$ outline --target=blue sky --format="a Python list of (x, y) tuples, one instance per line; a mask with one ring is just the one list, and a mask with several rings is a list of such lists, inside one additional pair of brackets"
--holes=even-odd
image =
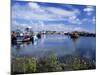
[(13, 0), (11, 5), (12, 7), (12, 29), (16, 29), (18, 27), (23, 28), (27, 26), (31, 26), (32, 27), (34, 31), (49, 30), (54, 31), (52, 30), (59, 31), (64, 31), (68, 32), (78, 30), (78, 31), (82, 31), (95, 32), (95, 28), (96, 24), (95, 20), (96, 18), (96, 8), (95, 6), (79, 5), (64, 4), (52, 3), (33, 2), (17, 1)]

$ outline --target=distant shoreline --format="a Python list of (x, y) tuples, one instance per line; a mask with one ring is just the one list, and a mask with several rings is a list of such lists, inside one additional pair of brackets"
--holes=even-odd
[(84, 36), (89, 37), (89, 36), (94, 37), (96, 37), (96, 33), (84, 32), (85, 31), (79, 32), (79, 31), (67, 32), (63, 32), (51, 31), (46, 31), (45, 33), (39, 32), (43, 34), (48, 34), (46, 35), (51, 34), (58, 34), (69, 35), (76, 34), (80, 36)]
[(95, 37), (96, 37), (96, 33), (89, 32), (83, 31), (74, 31), (70, 32), (58, 31), (29, 31), (25, 33), (26, 32), (23, 32), (19, 31), (21, 32), (16, 31), (11, 31), (16, 33), (15, 34), (19, 35), (20, 34), (27, 34), (32, 35), (40, 33), (39, 34), (41, 35), (46, 34), (47, 35), (51, 34), (51, 35), (55, 34), (64, 35), (69, 35), (70, 36), (74, 34), (79, 36), (83, 36), (90, 37), (88, 36)]

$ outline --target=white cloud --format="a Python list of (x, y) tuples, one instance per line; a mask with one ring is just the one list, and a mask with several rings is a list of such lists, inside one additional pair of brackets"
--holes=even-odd
[(78, 25), (82, 24), (82, 21), (76, 16), (72, 16), (70, 17), (69, 17), (68, 21), (74, 24), (78, 24)]
[[(59, 8), (53, 7), (43, 7), (41, 6), (37, 3), (30, 2), (26, 5), (22, 5), (18, 4), (18, 3), (12, 6), (12, 19), (17, 20), (15, 19), (19, 19), (28, 20), (30, 22), (28, 23), (18, 23), (18, 21), (17, 21), (13, 23), (12, 24), (16, 26), (22, 25), (21, 26), (21, 28), (26, 27), (24, 26), (30, 25), (32, 26), (34, 31), (39, 30), (44, 30), (42, 29), (46, 30), (50, 30), (63, 31), (68, 31), (79, 30), (83, 30), (83, 28), (79, 27), (77, 27), (77, 24), (82, 24), (82, 21), (76, 16), (80, 15), (80, 11), (78, 9), (70, 7), (72, 8), (71, 10), (67, 10)], [(51, 24), (47, 25), (43, 22), (46, 21), (60, 21), (60, 20), (68, 22), (71, 24), (72, 24), (72, 25), (66, 25), (61, 23), (59, 24), (53, 24), (49, 25)], [(32, 22), (35, 20), (38, 22), (36, 23)], [(73, 27), (73, 25), (73, 23), (74, 25)]]
[(94, 7), (92, 6), (88, 6), (82, 10), (85, 12), (86, 12), (87, 15), (91, 15), (94, 10)]
[[(22, 6), (18, 4), (14, 5), (12, 8), (12, 18), (16, 19), (15, 18), (30, 20), (40, 20), (53, 21), (54, 20), (55, 21), (56, 20), (63, 19), (65, 18), (58, 17), (55, 15), (51, 13), (49, 13), (44, 9), (46, 8), (42, 8), (36, 3), (29, 3), (28, 6)], [(31, 7), (31, 8), (30, 9), (30, 7)], [(33, 10), (33, 8), (34, 8), (34, 9)]]
[[(71, 25), (66, 25), (61, 23), (59, 24), (53, 24), (45, 25), (45, 23), (43, 24), (46, 26), (42, 26), (40, 23), (38, 26), (37, 25), (34, 27), (33, 28), (33, 29), (40, 30), (44, 30), (57, 31), (62, 31), (69, 32), (77, 30), (79, 31), (83, 31), (86, 30), (82, 28), (77, 26)], [(38, 29), (35, 28), (36, 26), (37, 26), (37, 27)]]
[(94, 15), (92, 18), (88, 19), (89, 18), (85, 18), (81, 21), (84, 23), (96, 24), (96, 17)]
[(74, 26), (73, 31), (83, 31), (86, 30), (81, 27), (75, 27)]
[(91, 12), (87, 12), (87, 15), (91, 15), (92, 13)]
[(89, 12), (94, 11), (94, 10), (93, 6), (86, 6), (88, 7), (84, 8), (84, 11)]
[(36, 3), (30, 2), (26, 5), (28, 6), (24, 6), (17, 4), (16, 3), (13, 7), (12, 5), (12, 12), (13, 10), (12, 17), (12, 18), (16, 18), (30, 20), (40, 20), (44, 21), (42, 20), (49, 21), (53, 21), (64, 20), (68, 21), (66, 20), (70, 18), (68, 17), (71, 17), (76, 16), (80, 14), (80, 11), (76, 9), (70, 10), (65, 10), (60, 8), (52, 7), (40, 7), (40, 5)]
[(28, 3), (28, 4), (31, 8), (35, 9), (39, 9), (40, 7), (37, 3), (31, 2)]
[(78, 11), (74, 10), (76, 11), (72, 10), (66, 10), (59, 8), (52, 7), (48, 7), (47, 10), (52, 13), (56, 15), (67, 17), (73, 16), (77, 15)]
[(76, 25), (67, 25), (62, 23), (56, 24), (57, 23), (53, 24), (47, 24), (49, 25), (46, 24), (42, 21), (38, 21), (34, 23), (32, 20), (32, 22), (28, 24), (24, 23), (18, 23), (17, 21), (13, 21), (14, 26), (13, 24), (12, 27), (12, 29), (16, 30), (17, 28), (22, 30), (23, 32), (24, 30), (27, 26), (31, 26), (34, 32), (35, 31), (40, 31), (44, 30), (57, 31), (62, 31), (69, 32), (79, 30), (77, 31), (82, 31), (86, 30)]
[(96, 24), (96, 17), (93, 17), (92, 20), (93, 24)]

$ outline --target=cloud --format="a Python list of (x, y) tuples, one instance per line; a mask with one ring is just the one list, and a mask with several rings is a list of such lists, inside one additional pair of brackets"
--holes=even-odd
[(81, 27), (75, 27), (74, 26), (73, 31), (85, 31), (83, 30), (87, 31), (83, 28)]
[(84, 13), (85, 11), (87, 15), (91, 15), (94, 10), (94, 7), (92, 6), (85, 6), (87, 7), (83, 9)]
[(25, 31), (24, 30), (27, 26), (31, 26), (34, 32), (35, 31), (40, 31), (44, 30), (51, 31), (63, 31), (67, 32), (76, 31), (76, 30), (81, 31), (86, 30), (78, 26), (72, 25), (67, 25), (62, 23), (56, 24), (57, 23), (51, 24), (46, 24), (45, 22), (41, 21), (34, 22), (32, 21), (33, 22), (26, 24), (28, 23), (20, 23), (15, 20), (15, 22), (14, 20), (12, 24), (15, 24), (13, 25), (12, 26), (12, 30), (20, 29), (21, 31)]
[(40, 7), (37, 3), (29, 2), (28, 5), (33, 9), (39, 9)]
[(95, 15), (92, 19), (93, 24), (96, 24), (96, 18)]
[(70, 17), (69, 17), (68, 21), (73, 24), (78, 24), (78, 25), (82, 24), (82, 21), (76, 16), (72, 16)]
[(77, 9), (67, 10), (59, 8), (53, 7), (45, 7), (41, 6), (37, 3), (31, 2), (28, 3), (26, 4), (28, 5), (24, 5), (24, 6), (20, 4), (16, 3), (16, 4), (12, 6), (12, 10), (13, 14), (12, 12), (12, 18), (16, 19), (15, 18), (30, 20), (34, 20), (49, 21), (59, 21), (60, 20), (67, 21), (67, 19), (70, 23), (73, 22), (71, 23), (76, 23), (78, 22), (74, 22), (78, 20), (77, 18), (77, 20), (73, 19), (74, 20), (76, 20), (72, 22), (73, 21), (69, 21), (70, 19), (68, 18), (79, 15), (80, 13), (81, 12)]
[(94, 10), (93, 6), (86, 6), (88, 7), (84, 8), (84, 11), (89, 12), (94, 11)]
[(96, 17), (94, 15), (93, 17), (89, 19), (87, 18), (83, 18), (82, 21), (84, 23), (88, 23), (93, 25), (96, 24)]
[(52, 13), (56, 15), (67, 17), (69, 17), (74, 16), (79, 14), (79, 11), (73, 10), (66, 10), (59, 8), (52, 7), (48, 7), (47, 10)]
[(66, 25), (61, 23), (59, 24), (50, 24), (47, 26), (43, 27), (44, 31), (45, 30), (55, 31), (53, 30), (57, 31), (61, 31), (70, 32), (78, 30), (78, 31), (82, 31), (87, 30), (83, 28), (78, 26), (72, 25)]
[[(82, 25), (83, 22), (87, 22), (82, 20), (78, 17), (81, 15), (81, 11), (78, 9), (72, 6), (71, 7), (69, 6), (67, 7), (71, 10), (64, 9), (64, 8), (49, 6), (44, 6), (38, 3), (32, 2), (28, 2), (22, 5), (20, 4), (22, 3), (14, 3), (12, 6), (12, 23), (13, 21), (12, 25), (16, 27), (19, 26), (22, 28), (26, 27), (27, 26), (32, 26), (32, 27), (34, 31), (41, 30), (50, 30), (63, 31), (67, 31), (79, 30), (81, 31), (86, 29), (83, 28), (78, 26), (81, 25)], [(94, 10), (92, 9), (88, 9), (90, 8), (89, 6), (87, 10), (87, 6), (85, 9), (84, 7), (84, 12), (91, 12)], [(55, 22), (55, 23), (47, 24), (44, 22)], [(67, 23), (56, 23), (56, 20), (57, 22), (61, 22), (63, 21)], [(95, 20), (93, 17), (92, 22), (95, 22)]]
[(29, 3), (29, 4), (24, 6), (17, 4), (12, 7), (12, 13), (13, 11), (12, 16), (13, 20), (14, 19), (18, 18), (19, 19), (34, 20), (43, 20), (41, 21), (47, 20), (45, 21), (49, 20), (47, 21), (57, 20), (62, 19), (56, 16), (57, 15), (50, 14), (46, 11), (45, 10), (45, 9), (40, 7), (37, 3)]

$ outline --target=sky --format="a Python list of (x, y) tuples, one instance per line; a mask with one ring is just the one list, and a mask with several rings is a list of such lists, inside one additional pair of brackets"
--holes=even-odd
[(36, 2), (31, 2), (19, 1), (13, 0), (11, 6), (11, 12), (12, 12), (11, 16), (12, 22), (11, 21), (12, 26), (11, 24), (12, 30), (13, 30), (19, 27), (21, 29), (25, 28), (26, 27), (31, 26), (34, 32), (35, 31), (49, 30), (52, 31), (63, 31), (67, 32), (76, 31), (80, 31), (95, 32), (96, 22), (96, 8), (95, 6), (85, 5), (81, 5), (65, 4), (52, 3)]

